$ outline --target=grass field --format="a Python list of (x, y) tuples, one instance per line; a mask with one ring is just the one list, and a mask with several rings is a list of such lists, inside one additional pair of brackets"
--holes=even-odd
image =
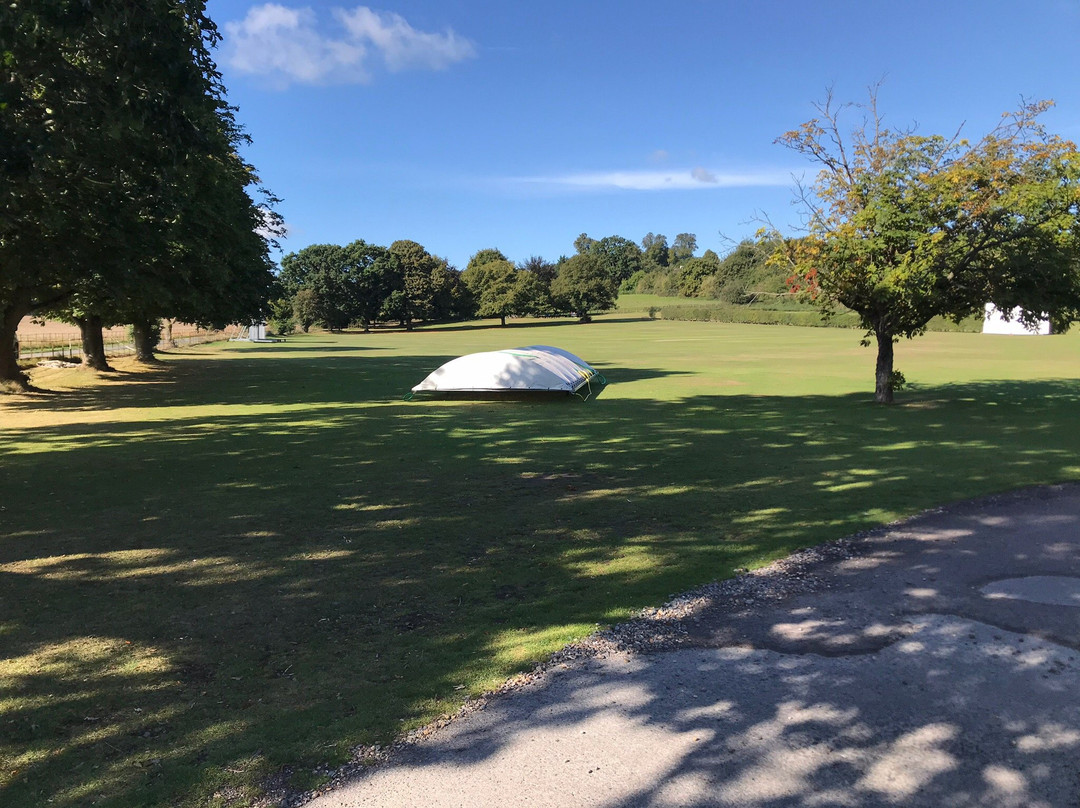
[[(1033, 484), (1080, 479), (1080, 336), (1025, 338), (935, 333), (898, 347), (897, 363), (914, 386), (890, 409), (871, 404), (873, 356), (852, 331), (656, 321), (622, 312), (586, 325), (540, 322), (499, 329), (474, 324), (406, 333), (296, 336), (278, 345), (222, 344), (172, 352), (160, 368), (102, 375), (41, 369), (34, 382), (57, 391), (0, 400), (0, 805), (204, 806), (250, 803), (268, 778), (301, 787), (316, 783), (315, 765), (345, 761), (355, 745), (385, 742), (504, 680), (571, 640), (696, 584), (945, 502)], [(611, 384), (595, 400), (546, 402), (401, 401), (402, 394), (443, 361), (464, 352), (537, 343), (562, 346), (598, 366)]]

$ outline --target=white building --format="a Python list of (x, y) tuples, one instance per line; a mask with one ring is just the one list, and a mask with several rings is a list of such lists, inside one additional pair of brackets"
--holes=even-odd
[(1049, 319), (1043, 318), (1032, 328), (1025, 327), (1019, 320), (1021, 309), (1018, 307), (1013, 309), (1008, 321), (992, 303), (986, 303), (982, 332), (988, 334), (1029, 335), (1049, 335), (1051, 331)]

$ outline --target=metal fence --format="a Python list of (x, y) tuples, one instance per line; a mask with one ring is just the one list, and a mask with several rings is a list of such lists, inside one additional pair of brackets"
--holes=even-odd
[[(81, 360), (82, 354), (81, 339), (77, 333), (48, 333), (19, 334), (16, 343), (18, 359), (48, 358)], [(227, 332), (218, 330), (188, 329), (179, 330), (174, 326), (171, 346), (159, 342), (158, 349), (165, 349), (169, 347), (191, 345), (227, 339)], [(126, 328), (115, 328), (102, 331), (106, 356), (120, 356), (134, 353), (134, 344)]]

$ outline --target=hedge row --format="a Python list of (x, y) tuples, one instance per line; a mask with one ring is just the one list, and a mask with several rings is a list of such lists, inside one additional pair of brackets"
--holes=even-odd
[(837, 315), (827, 324), (823, 319), (821, 313), (815, 310), (790, 310), (760, 309), (752, 307), (717, 303), (710, 305), (670, 305), (650, 308), (650, 315), (662, 319), (692, 321), (711, 321), (737, 323), (802, 326), (819, 327), (824, 326), (858, 328), (858, 316), (850, 312), (845, 312)]
[[(819, 311), (813, 309), (793, 310), (778, 310), (717, 303), (709, 305), (673, 305), (655, 306), (648, 309), (651, 317), (670, 320), (695, 321), (707, 321), (736, 323), (817, 327), (860, 328), (858, 314), (848, 311), (838, 313), (826, 322)], [(976, 333), (982, 330), (982, 318), (969, 318), (958, 324), (946, 319), (938, 317), (931, 320), (928, 326), (928, 331), (943, 331)]]

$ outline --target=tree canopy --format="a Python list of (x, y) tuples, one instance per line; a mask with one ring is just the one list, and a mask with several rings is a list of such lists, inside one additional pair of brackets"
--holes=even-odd
[(667, 241), (666, 236), (662, 234), (654, 234), (650, 232), (641, 240), (642, 247), (646, 261), (651, 263), (656, 267), (667, 267), (670, 262), (670, 253)]
[(526, 270), (517, 268), (507, 260), (496, 258), (483, 262), (477, 262), (475, 256), (462, 275), (462, 280), (473, 296), (476, 306), (476, 314), (480, 317), (499, 317), (504, 327), (508, 316), (524, 315), (530, 312), (534, 301), (538, 296), (538, 279)]
[(573, 256), (561, 264), (557, 275), (551, 285), (551, 294), (556, 306), (577, 316), (581, 322), (589, 322), (591, 313), (613, 308), (617, 292), (617, 286), (609, 271), (603, 264), (600, 258), (590, 252)]
[[(889, 128), (878, 110), (876, 88), (865, 105), (837, 105), (830, 95), (817, 108), (819, 115), (777, 140), (821, 167), (813, 185), (800, 189), (799, 197), (807, 222), (802, 236), (777, 239), (777, 259), (789, 265), (791, 288), (814, 299), (828, 313), (839, 305), (855, 311), (878, 349), (875, 377), (875, 401), (892, 402), (894, 391), (893, 343), (899, 338), (923, 334), (930, 319), (940, 315), (956, 320), (981, 312), (988, 301), (1007, 313), (1018, 307), (1026, 323), (1048, 315), (1060, 327), (1080, 317), (1080, 282), (1077, 217), (1080, 210), (1080, 157), (1073, 143), (1047, 132), (1038, 119), (1050, 103), (1026, 103), (978, 141)], [(847, 130), (841, 122), (844, 112), (855, 106), (864, 114), (863, 122)]]
[(670, 249), (670, 258), (672, 263), (678, 263), (692, 257), (697, 248), (697, 240), (695, 234), (687, 233), (680, 233), (676, 237)]
[[(10, 345), (19, 322), (28, 313), (46, 311), (101, 320), (125, 317), (137, 324), (155, 316), (195, 312), (194, 321), (233, 319), (260, 312), (273, 279), (266, 238), (255, 231), (268, 224), (273, 231), (278, 220), (254, 202), (248, 189), (259, 184), (253, 170), (236, 155), (246, 137), (235, 122), (209, 50), (219, 37), (202, 0), (148, 0), (138, 4), (109, 0), (92, 4), (70, 0), (41, 0), (15, 6), (0, 18), (0, 138), (0, 345)], [(24, 382), (9, 349), (0, 350), (0, 380)]]

